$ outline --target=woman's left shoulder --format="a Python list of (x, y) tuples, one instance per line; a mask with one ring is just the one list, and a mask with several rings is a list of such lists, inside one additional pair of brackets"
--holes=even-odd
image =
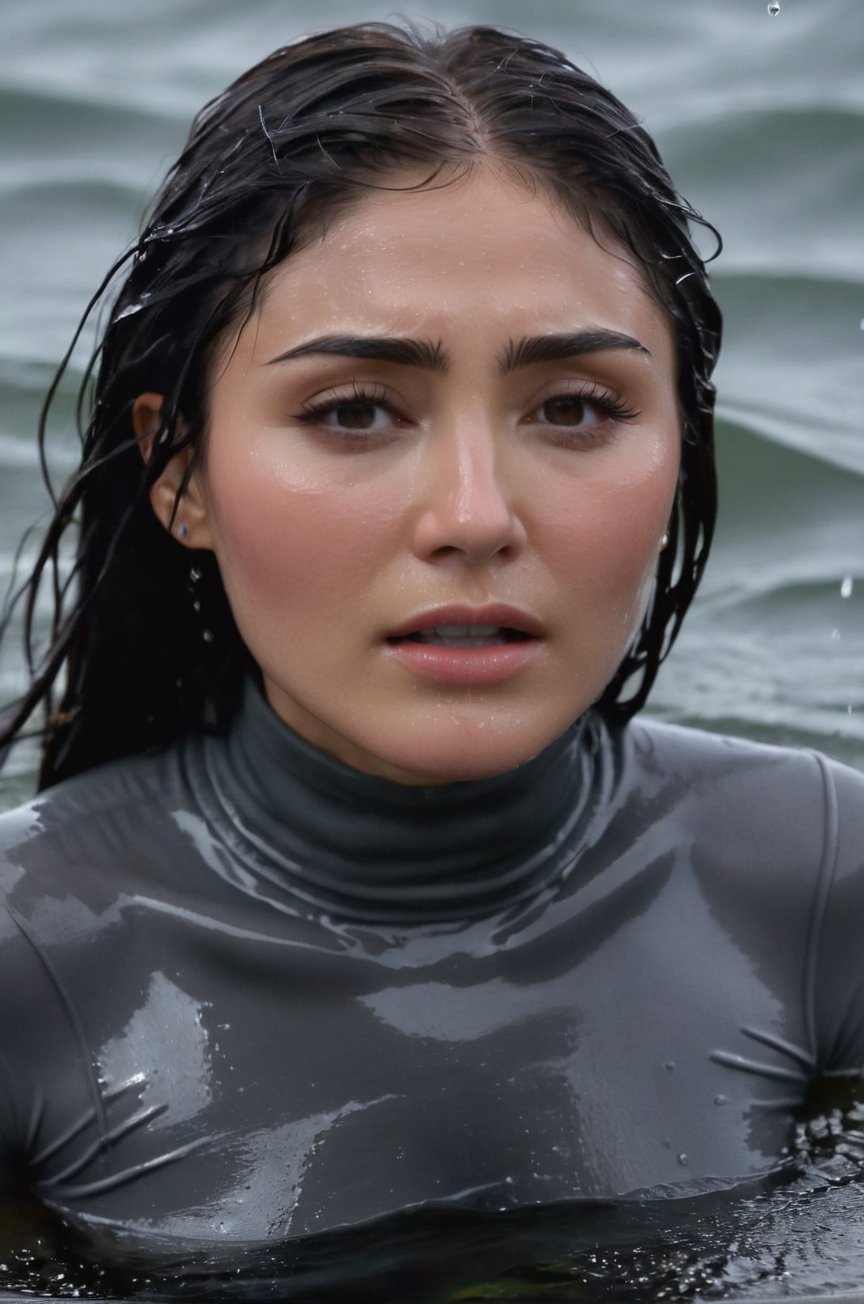
[(682, 767), (691, 773), (762, 773), (769, 779), (786, 781), (797, 773), (805, 784), (833, 779), (860, 795), (864, 795), (864, 773), (813, 748), (777, 744), (705, 729), (659, 721), (646, 717), (639, 717), (628, 724), (632, 746), (643, 755), (651, 754), (666, 766), (673, 768)]
[(641, 718), (628, 725), (630, 753), (641, 770), (654, 775), (659, 788), (675, 785), (687, 793), (693, 817), (706, 819), (728, 839), (760, 837), (771, 844), (775, 853), (784, 848), (791, 860), (805, 850), (811, 856), (817, 847), (838, 866), (852, 864), (864, 869), (864, 774), (813, 749), (778, 745)]

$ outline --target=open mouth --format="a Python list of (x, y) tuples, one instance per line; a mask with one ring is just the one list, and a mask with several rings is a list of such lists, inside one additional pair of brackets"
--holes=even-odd
[(411, 642), (462, 649), (483, 648), (531, 640), (533, 636), (523, 631), (507, 626), (474, 624), (472, 625), (441, 625), (414, 631), (404, 636), (388, 639), (393, 644)]

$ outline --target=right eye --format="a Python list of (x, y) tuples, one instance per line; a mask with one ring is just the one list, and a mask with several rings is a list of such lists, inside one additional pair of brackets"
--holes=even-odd
[(305, 425), (314, 426), (331, 434), (359, 437), (383, 435), (404, 423), (388, 400), (385, 393), (377, 390), (370, 391), (356, 385), (349, 393), (342, 394), (336, 393), (304, 404), (296, 419)]
[(392, 420), (389, 410), (380, 403), (358, 398), (349, 400), (329, 401), (322, 405), (306, 410), (304, 419), (312, 419), (329, 429), (337, 430), (371, 432), (381, 428)]

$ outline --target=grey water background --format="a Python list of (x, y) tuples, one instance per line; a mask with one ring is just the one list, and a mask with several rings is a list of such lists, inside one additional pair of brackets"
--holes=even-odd
[[(446, 24), (495, 21), (551, 41), (598, 75), (647, 121), (682, 192), (721, 230), (726, 245), (712, 275), (728, 324), (719, 373), (721, 525), (704, 588), (650, 701), (654, 715), (785, 743), (815, 746), (864, 768), (864, 11), (864, 0), (783, 0), (775, 18), (762, 0), (407, 0), (400, 4), (323, 0), (311, 5), (263, 0), (0, 0), (0, 583), (6, 584), (21, 531), (46, 512), (33, 435), (40, 398), (102, 273), (132, 238), (149, 195), (180, 146), (194, 110), (255, 59), (307, 30), (365, 18), (426, 17)], [(772, 1230), (761, 1249), (726, 1266), (726, 1283), (770, 1295), (864, 1284), (864, 1215), (843, 1187), (845, 1203), (831, 1219), (831, 1191), (818, 1208), (832, 1251), (806, 1252), (827, 1242), (811, 1209), (802, 1207), (793, 1221), (775, 1206), (765, 1215)], [(25, 745), (14, 754), (4, 775), (0, 803), (10, 805), (33, 787), (34, 751)], [(9, 644), (0, 658), (0, 700), (10, 699), (25, 681), (20, 652)], [(75, 439), (69, 422), (54, 429), (52, 459), (58, 479), (74, 466)], [(76, 354), (72, 380), (87, 354), (86, 346)]]

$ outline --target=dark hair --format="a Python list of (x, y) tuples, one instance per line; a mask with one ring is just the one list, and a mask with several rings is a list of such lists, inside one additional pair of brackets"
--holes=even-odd
[[(11, 740), (42, 701), (47, 709), (42, 785), (120, 755), (168, 742), (190, 725), (224, 727), (234, 710), (246, 656), (211, 553), (186, 551), (155, 519), (146, 494), (178, 447), (199, 448), (207, 426), (208, 371), (219, 336), (253, 307), (264, 274), (324, 229), (332, 215), (371, 187), (399, 184), (398, 172), (424, 170), (423, 186), (444, 185), (491, 155), (560, 203), (594, 233), (628, 250), (671, 319), (677, 344), (683, 459), (667, 549), (660, 554), (654, 595), (637, 638), (599, 701), (611, 719), (624, 720), (641, 707), (700, 581), (716, 518), (711, 374), (720, 342), (720, 316), (687, 223), (704, 220), (678, 196), (648, 133), (613, 95), (557, 51), (536, 41), (486, 26), (441, 33), (369, 22), (312, 36), (273, 53), (204, 107), (158, 195), (140, 238), (112, 270), (83, 319), (126, 271), (78, 398), (84, 450), (79, 469), (61, 493), (32, 573), (16, 597), (23, 600), (31, 686), (8, 716), (0, 742)], [(165, 395), (160, 427), (146, 468), (131, 430), (131, 406), (148, 389)], [(54, 616), (48, 651), (35, 665), (33, 618), (37, 593), (49, 578), (53, 584)], [(61, 542), (73, 524), (80, 529), (73, 575), (60, 583)], [(72, 349), (48, 395), (39, 428), (43, 456), (47, 417)], [(65, 668), (66, 682), (58, 704), (53, 687)]]

